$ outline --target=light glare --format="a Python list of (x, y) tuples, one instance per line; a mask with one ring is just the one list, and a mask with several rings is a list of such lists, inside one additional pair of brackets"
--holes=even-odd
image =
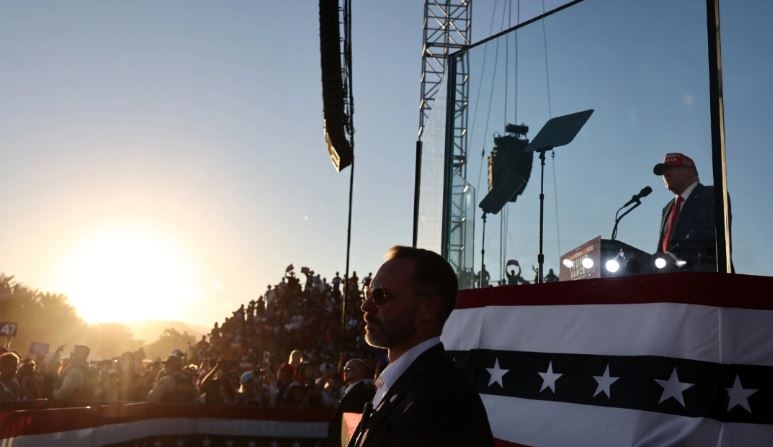
[(610, 259), (606, 261), (605, 266), (606, 270), (611, 273), (616, 273), (620, 270), (620, 266), (619, 262), (615, 259)]

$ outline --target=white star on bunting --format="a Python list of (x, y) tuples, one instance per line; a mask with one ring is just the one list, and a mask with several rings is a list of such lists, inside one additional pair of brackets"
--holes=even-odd
[(609, 373), (609, 365), (607, 365), (603, 375), (601, 376), (593, 376), (597, 383), (597, 387), (593, 397), (597, 395), (602, 392), (607, 395), (608, 398), (611, 398), (611, 385), (617, 381), (620, 377), (610, 376)]
[(546, 389), (546, 388), (550, 388), (554, 393), (556, 392), (555, 385), (556, 380), (562, 376), (563, 374), (554, 373), (552, 369), (552, 362), (549, 362), (548, 368), (546, 372), (541, 372), (537, 373), (543, 378), (543, 383), (540, 389), (540, 392)]
[(668, 380), (654, 379), (663, 388), (663, 392), (659, 401), (660, 404), (669, 398), (673, 398), (679, 402), (684, 408), (685, 406), (683, 392), (694, 385), (694, 384), (684, 382), (680, 382), (676, 369), (674, 368)]
[(489, 386), (496, 383), (502, 388), (504, 388), (503, 383), (503, 376), (510, 371), (507, 369), (501, 369), (498, 362), (498, 359), (495, 359), (495, 363), (493, 368), (485, 368), (490, 375), (490, 379), (488, 385)]
[(740, 406), (745, 409), (750, 413), (752, 412), (748, 400), (748, 398), (759, 390), (755, 389), (746, 389), (742, 386), (739, 375), (737, 374), (732, 388), (726, 388), (729, 396), (729, 399), (727, 411), (729, 411), (736, 406)]

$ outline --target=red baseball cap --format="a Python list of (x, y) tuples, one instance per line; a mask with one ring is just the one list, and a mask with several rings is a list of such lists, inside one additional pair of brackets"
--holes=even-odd
[(662, 175), (665, 167), (685, 167), (690, 168), (697, 171), (694, 161), (689, 157), (681, 153), (667, 153), (664, 158), (664, 161), (655, 165), (652, 172), (656, 175)]

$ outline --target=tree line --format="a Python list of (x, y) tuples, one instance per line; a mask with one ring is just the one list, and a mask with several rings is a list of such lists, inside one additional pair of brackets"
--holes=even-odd
[(170, 328), (165, 329), (157, 341), (136, 340), (129, 326), (115, 323), (101, 324), (89, 324), (79, 317), (65, 295), (41, 291), (27, 286), (15, 280), (13, 276), (0, 273), (0, 323), (15, 323), (15, 336), (0, 335), (0, 346), (16, 352), (23, 358), (35, 353), (30, 350), (48, 349), (53, 352), (58, 346), (65, 345), (65, 351), (76, 344), (85, 344), (91, 347), (91, 359), (108, 359), (118, 357), (124, 352), (144, 352), (146, 358), (152, 359), (156, 357), (165, 358), (174, 349), (186, 350), (188, 345), (196, 342), (195, 336)]

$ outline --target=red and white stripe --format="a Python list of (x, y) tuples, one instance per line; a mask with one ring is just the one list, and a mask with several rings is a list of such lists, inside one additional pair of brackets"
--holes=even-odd
[[(451, 314), (441, 338), (447, 350), (483, 349), (548, 353), (629, 356), (661, 356), (728, 364), (773, 365), (773, 302), (764, 298), (761, 291), (773, 289), (773, 279), (735, 275), (679, 273), (675, 274), (482, 289), (461, 292), (457, 309)], [(687, 417), (637, 410), (528, 399), (482, 394), (495, 437), (502, 442), (533, 446), (678, 446), (767, 447), (773, 445), (773, 426), (762, 424), (725, 423), (709, 418)]]

